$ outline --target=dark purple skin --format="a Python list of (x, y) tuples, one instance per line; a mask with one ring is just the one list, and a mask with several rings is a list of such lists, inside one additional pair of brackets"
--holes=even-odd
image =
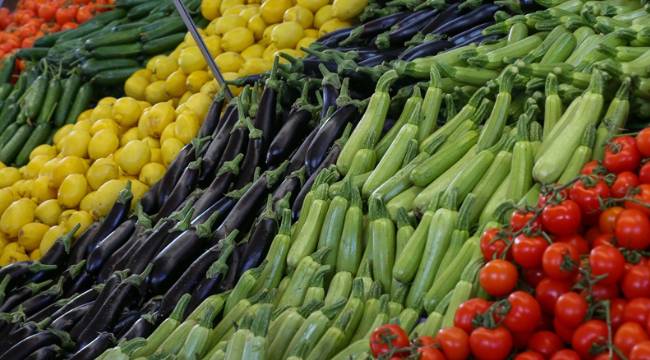
[(407, 16), (409, 14), (405, 12), (401, 12), (392, 14), (369, 21), (359, 26), (362, 29), (358, 37), (363, 38), (367, 38), (372, 37), (382, 32), (396, 24)]
[(199, 130), (197, 137), (200, 138), (211, 135), (217, 128), (221, 122), (220, 119), (222, 110), (225, 100), (223, 97), (221, 97), (213, 100), (213, 101)]
[(445, 40), (437, 40), (433, 41), (425, 42), (421, 44), (409, 49), (402, 53), (399, 57), (402, 60), (409, 61), (418, 58), (426, 56), (434, 55), (441, 51), (445, 50), (453, 46), (452, 42)]
[(120, 225), (111, 233), (102, 240), (89, 255), (86, 264), (86, 271), (92, 274), (98, 273), (111, 255), (122, 245), (129, 240), (135, 229), (136, 219), (131, 219), (124, 222)]
[(455, 46), (464, 43), (471, 42), (478, 38), (482, 36), (482, 30), (495, 22), (492, 21), (486, 21), (471, 28), (459, 33), (448, 40)]
[(110, 333), (106, 332), (98, 335), (94, 340), (84, 347), (72, 355), (68, 360), (90, 360), (95, 359), (104, 352), (108, 348), (115, 344), (115, 337)]
[(321, 119), (326, 118), (329, 111), (333, 111), (336, 110), (336, 101), (339, 95), (338, 89), (331, 84), (323, 84), (322, 89), (322, 96), (323, 102), (322, 108), (320, 114)]
[(127, 332), (140, 317), (141, 315), (138, 310), (125, 310), (119, 319), (117, 323), (108, 330), (113, 334), (114, 334), (116, 338), (121, 338), (123, 334)]
[(49, 345), (40, 348), (30, 354), (25, 360), (49, 360), (57, 358), (61, 355), (62, 349), (57, 345)]
[(84, 329), (107, 301), (110, 300), (112, 293), (116, 291), (121, 282), (121, 277), (115, 274), (109, 278), (95, 300), (92, 303), (91, 309), (87, 312), (84, 315), (74, 326), (70, 331), (70, 335), (74, 341), (79, 338)]
[(217, 171), (223, 151), (228, 143), (230, 138), (230, 133), (238, 119), (237, 113), (235, 104), (227, 107), (223, 116), (223, 120), (220, 125), (215, 136), (208, 146), (203, 157), (201, 173), (199, 178), (199, 182), (202, 186), (208, 184), (212, 179)]
[(235, 126), (235, 127), (231, 133), (226, 146), (222, 153), (218, 163), (215, 169), (220, 169), (224, 162), (233, 160), (238, 154), (242, 153), (248, 142), (248, 130), (243, 124)]
[(94, 285), (95, 277), (84, 270), (75, 278), (65, 282), (63, 287), (64, 289), (63, 297), (69, 297), (76, 293), (82, 292), (87, 290), (93, 283)]
[(20, 305), (22, 309), (26, 316), (30, 316), (47, 307), (59, 299), (62, 294), (62, 290), (60, 286), (54, 285), (46, 290), (36, 294), (29, 298), (23, 301)]
[[(174, 160), (167, 169), (165, 174), (157, 184), (161, 184), (157, 188), (157, 199), (156, 204), (161, 207), (166, 201), (170, 194), (169, 189), (172, 189), (176, 184), (183, 172), (190, 163), (196, 159), (196, 152), (193, 144), (189, 143), (183, 147)], [(156, 207), (155, 212), (159, 211)]]
[(264, 141), (262, 136), (261, 138), (249, 138), (247, 147), (244, 158), (240, 166), (239, 173), (234, 182), (234, 188), (240, 188), (254, 179), (256, 168), (261, 165), (263, 153)]
[(358, 111), (356, 107), (352, 105), (345, 105), (340, 108), (325, 121), (317, 130), (307, 147), (305, 157), (305, 166), (308, 177), (318, 168), (327, 155), (329, 150), (334, 143), (341, 135), (347, 124), (355, 119), (358, 115)]
[(86, 250), (89, 244), (94, 239), (95, 235), (99, 230), (101, 223), (95, 222), (73, 243), (71, 247), (69, 256), (68, 265), (73, 265), (84, 259), (86, 254)]
[(196, 216), (204, 212), (216, 202), (223, 198), (230, 187), (235, 176), (232, 172), (225, 172), (215, 177), (211, 184), (207, 187), (193, 206)]
[(250, 238), (246, 243), (243, 250), (243, 254), (241, 257), (240, 265), (236, 277), (239, 278), (246, 270), (258, 266), (263, 261), (264, 257), (268, 250), (273, 239), (277, 233), (278, 227), (277, 220), (273, 217), (263, 217), (257, 221), (252, 229)]
[(434, 29), (434, 33), (445, 35), (454, 35), (468, 28), (473, 27), (483, 22), (491, 20), (493, 17), (495, 12), (501, 8), (501, 5), (491, 4), (484, 4), (471, 11), (470, 12), (445, 23)]
[(335, 143), (330, 150), (327, 157), (323, 161), (319, 167), (309, 178), (305, 183), (300, 192), (296, 197), (293, 203), (292, 208), (292, 219), (297, 220), (301, 210), (304, 199), (306, 195), (311, 189), (314, 182), (319, 172), (323, 169), (333, 164), (335, 164), (341, 151), (341, 146), (337, 143)]
[(316, 126), (307, 136), (298, 148), (294, 152), (291, 156), (289, 162), (287, 170), (288, 174), (289, 173), (293, 172), (303, 167), (305, 162), (306, 154), (308, 148), (312, 141), (315, 137), (319, 130), (320, 126)]
[(327, 47), (333, 47), (337, 45), (349, 36), (353, 28), (344, 28), (329, 33), (319, 39), (317, 43)]
[(397, 28), (388, 33), (388, 38), (391, 48), (402, 44), (424, 28), (429, 20), (437, 14), (438, 10), (432, 9), (434, 10), (422, 10), (418, 11), (412, 15), (404, 18), (394, 26)]
[(0, 357), (0, 360), (24, 359), (37, 350), (43, 347), (51, 345), (58, 345), (61, 343), (61, 339), (56, 335), (49, 331), (44, 331), (27, 337), (23, 339), (4, 352)]
[(118, 338), (125, 340), (129, 340), (140, 337), (145, 338), (151, 334), (156, 327), (154, 322), (146, 317), (142, 316), (123, 334)]
[[(96, 233), (94, 233), (92, 240), (88, 243), (84, 254), (84, 258), (94, 250), (98, 244), (116, 229), (121, 224), (126, 220), (130, 211), (131, 207), (132, 194), (130, 192), (128, 197), (118, 199), (102, 222)], [(72, 264), (76, 264), (83, 259), (80, 259)]]
[(182, 233), (164, 247), (152, 261), (152, 269), (145, 281), (146, 288), (149, 293), (155, 295), (164, 293), (182, 273), (185, 268), (199, 255), (204, 248), (205, 239), (200, 238), (193, 228)]
[(271, 84), (272, 79), (269, 79), (266, 84), (261, 96), (255, 118), (253, 120), (253, 126), (262, 132), (262, 144), (261, 149), (264, 154), (274, 136), (276, 131), (274, 124), (276, 116), (277, 91)]
[(139, 246), (131, 253), (128, 259), (124, 262), (123, 269), (129, 269), (135, 274), (137, 270), (142, 271), (146, 266), (149, 259), (153, 257), (159, 247), (164, 241), (168, 232), (171, 231), (175, 224), (173, 220), (168, 219), (157, 228), (152, 231), (148, 231), (143, 234), (143, 236), (139, 242)]
[(6, 349), (12, 346), (23, 339), (39, 332), (40, 330), (38, 327), (36, 322), (26, 322), (28, 323), (15, 324), (6, 335), (1, 338), (0, 343), (0, 349)]
[(94, 303), (90, 302), (88, 303), (82, 304), (74, 308), (63, 314), (54, 320), (51, 325), (52, 328), (63, 331), (68, 331), (72, 329), (88, 312), (91, 308)]
[(311, 113), (307, 110), (298, 110), (291, 112), (284, 124), (273, 140), (266, 155), (266, 162), (267, 166), (274, 166), (279, 164), (288, 157), (290, 153), (294, 150), (296, 146), (304, 137), (305, 132), (309, 130), (308, 124), (311, 118)]
[[(234, 250), (230, 258), (230, 263), (228, 271), (225, 277), (220, 282), (212, 281), (207, 281), (207, 286), (200, 286), (206, 284), (206, 282), (200, 284), (197, 290), (203, 290), (198, 298), (205, 298), (216, 291), (220, 293), (230, 290), (233, 288), (239, 278), (238, 278), (237, 274), (243, 260), (243, 255), (246, 245), (242, 243), (236, 245)], [(195, 298), (193, 295), (193, 301)]]
[(435, 31), (439, 27), (447, 22), (457, 18), (461, 15), (463, 11), (459, 8), (459, 4), (457, 3), (451, 5), (443, 10), (434, 17), (429, 20), (426, 25), (422, 28), (421, 32), (424, 34), (429, 34)]
[(136, 222), (135, 229), (128, 239), (117, 250), (113, 252), (103, 265), (97, 277), (97, 282), (102, 283), (111, 275), (114, 270), (119, 270), (118, 266), (138, 245), (137, 241), (148, 228)]
[(291, 194), (289, 198), (289, 204), (291, 204), (298, 193), (304, 182), (298, 174), (294, 173), (287, 176), (274, 191), (272, 196), (272, 200), (274, 204), (283, 199), (287, 194)]
[(172, 189), (169, 196), (152, 222), (157, 223), (161, 219), (168, 216), (178, 208), (178, 207), (195, 188), (199, 177), (200, 168), (200, 164), (193, 163), (184, 170), (178, 181)]
[[(214, 202), (207, 208), (192, 218), (191, 225), (197, 225), (207, 220), (213, 212), (218, 212), (224, 216), (231, 210), (238, 200), (238, 198), (227, 196), (223, 196), (218, 200)], [(221, 222), (222, 219), (217, 219), (214, 226), (218, 226)]]
[(95, 300), (98, 297), (99, 293), (96, 289), (91, 288), (77, 295), (67, 303), (51, 314), (51, 318), (55, 319), (64, 314), (68, 311), (73, 309), (76, 307)]

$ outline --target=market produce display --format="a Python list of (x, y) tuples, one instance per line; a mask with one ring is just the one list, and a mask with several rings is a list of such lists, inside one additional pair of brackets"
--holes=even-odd
[(85, 0), (67, 1), (61, 0), (49, 1), (21, 0), (17, 2), (15, 11), (11, 12), (6, 8), (0, 8), (0, 59), (12, 54), (17, 50), (23, 48), (31, 48), (34, 44), (35, 40), (47, 34), (64, 30), (73, 29), (89, 20), (97, 13), (110, 10), (112, 1), (102, 0), (93, 1)]
[[(98, 107), (80, 116), (92, 129), (107, 106), (113, 110), (122, 99), (152, 107), (136, 119), (137, 131), (160, 130), (149, 136), (162, 147), (185, 129), (178, 117), (200, 108), (194, 130), (170, 153), (156, 181), (137, 187), (144, 162), (121, 164), (109, 201), (101, 202), (104, 217), (94, 224), (70, 221), (39, 262), (20, 262), (0, 268), (2, 290), (0, 358), (70, 357), (74, 358), (309, 359), (419, 358), (434, 359), (647, 359), (650, 269), (647, 264), (648, 184), (647, 73), (646, 7), (640, 1), (546, 1), (496, 4), (395, 1), (383, 4), (336, 0), (330, 7), (333, 14), (355, 13), (368, 21), (356, 27), (332, 31), (300, 52), (274, 50), (271, 72), (255, 76), (239, 67), (230, 77), (236, 97), (228, 103), (208, 75), (198, 88), (173, 95), (166, 90), (171, 73), (202, 70), (185, 71), (195, 58), (184, 52), (194, 47), (189, 38), (170, 54), (154, 58), (125, 83), (127, 98), (103, 100)], [(156, 148), (137, 135), (112, 156), (119, 163), (147, 151), (124, 149), (135, 142)], [(285, 15), (293, 4), (268, 0), (259, 7), (261, 14), (279, 6)], [(224, 13), (207, 27), (228, 16), (222, 6), (200, 4), (203, 15)], [(22, 208), (3, 213), (6, 230), (18, 231), (9, 215), (20, 218)], [(172, 116), (148, 118), (146, 112), (165, 105)], [(288, 20), (270, 30), (268, 50), (281, 44), (273, 35)], [(172, 69), (166, 77), (158, 75), (166, 67)]]

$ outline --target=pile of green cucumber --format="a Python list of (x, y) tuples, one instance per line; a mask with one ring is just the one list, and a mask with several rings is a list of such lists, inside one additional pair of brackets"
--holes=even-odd
[[(142, 0), (117, 0), (113, 10), (102, 13), (75, 29), (49, 34), (38, 39), (32, 48), (22, 49), (16, 53), (18, 58), (36, 62), (44, 59), (50, 64), (61, 65), (66, 71), (78, 66), (83, 78), (90, 81), (97, 86), (109, 86), (123, 83), (131, 74), (140, 69), (146, 59), (155, 55), (171, 51), (182, 41), (186, 33), (186, 29), (182, 20), (176, 11), (172, 1)], [(186, 0), (185, 4), (199, 27), (207, 26), (207, 22), (200, 14), (200, 0)]]

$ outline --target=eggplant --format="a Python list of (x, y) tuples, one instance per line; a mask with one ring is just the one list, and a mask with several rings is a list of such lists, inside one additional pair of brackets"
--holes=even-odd
[[(223, 151), (220, 155), (219, 160), (217, 163), (216, 169), (219, 169), (226, 162), (233, 160), (237, 155), (241, 153), (248, 142), (248, 129), (243, 121), (238, 121), (231, 133), (228, 139), (227, 145), (225, 147)], [(212, 176), (208, 179), (212, 180)]]
[(426, 35), (434, 32), (439, 27), (449, 21), (452, 21), (460, 16), (463, 12), (458, 3), (456, 3), (449, 6), (440, 12), (427, 22), (425, 26), (421, 29), (421, 33)]
[(354, 28), (344, 28), (342, 29), (336, 30), (326, 34), (316, 41), (317, 43), (327, 47), (332, 47), (336, 46), (350, 35), (353, 29)]
[(475, 26), (449, 38), (449, 40), (454, 46), (474, 41), (482, 36), (483, 36), (482, 31), (484, 29), (493, 23), (493, 21), (486, 21)]
[(98, 295), (92, 303), (90, 311), (84, 314), (84, 315), (74, 326), (70, 331), (70, 335), (73, 340), (77, 340), (84, 329), (96, 314), (107, 301), (122, 281), (123, 277), (123, 273), (119, 272), (113, 274), (106, 282)]
[(122, 335), (128, 331), (135, 322), (139, 319), (141, 315), (138, 310), (125, 310), (119, 318), (116, 324), (109, 329), (118, 339), (122, 337)]
[(62, 294), (62, 289), (63, 277), (61, 277), (57, 283), (52, 286), (48, 289), (33, 296), (23, 301), (19, 306), (25, 315), (28, 316), (32, 315), (48, 306), (58, 299), (59, 299)]
[(196, 137), (201, 138), (211, 135), (219, 127), (222, 109), (225, 102), (225, 98), (221, 91), (214, 100), (213, 100), (201, 126)]
[(156, 216), (153, 221), (156, 223), (161, 219), (171, 214), (187, 197), (195, 188), (198, 180), (202, 159), (200, 158), (195, 161), (191, 162), (183, 172), (178, 181), (169, 193), (168, 197)]
[(452, 42), (445, 40), (434, 40), (432, 41), (424, 42), (405, 51), (399, 56), (399, 60), (409, 61), (418, 58), (437, 54), (439, 52), (450, 48), (454, 45)]
[(245, 123), (248, 128), (248, 142), (244, 157), (239, 169), (239, 173), (234, 182), (234, 188), (240, 188), (254, 179), (256, 168), (261, 165), (262, 158), (264, 151), (264, 135), (262, 131), (254, 127), (250, 120), (246, 119)]
[(101, 226), (101, 222), (95, 222), (87, 228), (84, 232), (79, 238), (74, 241), (71, 247), (68, 262), (68, 264), (75, 264), (81, 261), (85, 258), (85, 250), (90, 242), (92, 241), (95, 235)]
[[(216, 261), (212, 263), (205, 273), (203, 273), (201, 279), (191, 292), (191, 299), (186, 310), (187, 311), (191, 311), (194, 309), (210, 295), (221, 292), (220, 290), (220, 286), (222, 282), (233, 267), (236, 267), (235, 260), (237, 249), (240, 245), (235, 246), (234, 243), (226, 243), (224, 246), (224, 250), (222, 256)], [(235, 235), (230, 239), (235, 239), (237, 235), (237, 230), (234, 230)]]
[(128, 240), (135, 229), (136, 219), (129, 219), (121, 224), (112, 232), (101, 241), (97, 245), (93, 251), (89, 255), (86, 264), (86, 271), (91, 274), (96, 274), (99, 272), (106, 261), (118, 248)]
[(84, 347), (79, 350), (70, 357), (69, 360), (92, 360), (97, 358), (107, 349), (111, 346), (116, 343), (116, 340), (112, 333), (104, 332), (98, 335), (94, 340)]
[(196, 225), (201, 223), (207, 220), (214, 212), (218, 212), (221, 214), (225, 214), (230, 211), (245, 192), (249, 188), (251, 184), (249, 184), (242, 189), (235, 191), (231, 192), (227, 194), (209, 207), (201, 213), (193, 218), (190, 225)]
[(46, 319), (40, 322), (28, 322), (14, 325), (12, 329), (0, 340), (0, 349), (5, 349), (12, 346), (23, 339), (35, 334), (39, 332), (51, 323), (51, 319)]
[(71, 309), (54, 320), (51, 325), (51, 328), (63, 331), (68, 331), (74, 327), (90, 310), (93, 305), (92, 301), (84, 304), (82, 304), (72, 309)]
[[(274, 191), (272, 195), (273, 201), (274, 204), (278, 204), (281, 200), (286, 199), (289, 203), (289, 208), (293, 201), (293, 200), (299, 192), (301, 188), (305, 181), (305, 171), (304, 167), (293, 172), (286, 177)], [(277, 205), (275, 205), (276, 209), (277, 211)]]
[(30, 283), (18, 289), (14, 293), (7, 297), (4, 301), (0, 306), (0, 312), (10, 312), (10, 310), (19, 305), (24, 301), (34, 295), (39, 293), (43, 289), (49, 286), (52, 282), (51, 280), (47, 280), (39, 283)]
[(140, 214), (144, 215), (144, 218), (138, 217), (134, 230), (127, 240), (115, 251), (112, 253), (102, 266), (97, 276), (97, 282), (104, 282), (110, 275), (114, 271), (120, 269), (118, 268), (129, 255), (138, 245), (138, 241), (144, 232), (151, 229), (152, 225), (150, 219), (148, 219), (142, 210), (142, 208), (139, 203), (136, 208)]
[(295, 109), (290, 115), (273, 140), (266, 155), (266, 166), (274, 166), (280, 163), (289, 156), (296, 146), (299, 143), (303, 140), (305, 132), (309, 130), (308, 125), (311, 118), (311, 112), (306, 109)]
[(199, 183), (203, 185), (207, 184), (212, 178), (217, 169), (224, 149), (229, 142), (230, 134), (238, 120), (236, 105), (233, 103), (227, 107), (224, 113), (222, 122), (218, 129), (216, 134), (208, 146), (203, 156), (203, 159), (201, 173), (199, 179)]
[(65, 304), (64, 304), (58, 309), (49, 316), (54, 319), (55, 319), (78, 306), (94, 301), (98, 296), (105, 284), (99, 284), (94, 287), (65, 300)]
[(427, 9), (423, 10), (417, 11), (410, 15), (405, 17), (391, 28), (389, 31), (378, 35), (373, 43), (380, 49), (386, 49), (392, 47), (396, 47), (401, 45), (423, 29), (427, 25), (427, 21), (438, 14), (438, 9)]
[(27, 283), (27, 278), (44, 271), (47, 272), (53, 272), (59, 268), (59, 266), (42, 264), (39, 262), (25, 261), (23, 262), (18, 262), (7, 265), (0, 270), (1, 274), (0, 289), (0, 303), (3, 302), (6, 297), (7, 292), (15, 288), (23, 285)]
[(460, 43), (451, 49), (461, 47), (467, 45), (471, 43), (489, 43), (500, 40), (503, 37), (499, 34), (491, 34), (489, 35), (482, 35), (472, 39), (468, 39), (466, 42)]
[(224, 163), (214, 179), (197, 200), (193, 206), (195, 214), (201, 214), (224, 196), (230, 187), (233, 180), (239, 172), (239, 165), (244, 156), (243, 154), (239, 154), (231, 161)]
[[(181, 276), (167, 291), (164, 295), (156, 318), (161, 319), (167, 318), (183, 295), (183, 294), (192, 292), (211, 268), (213, 274), (217, 269), (221, 273), (226, 273), (228, 266), (228, 260), (234, 248), (234, 241), (239, 232), (235, 230), (228, 235), (224, 240), (218, 239), (214, 245), (204, 252), (195, 260), (189, 265)], [(219, 263), (218, 266), (213, 264)]]
[(154, 211), (150, 212), (145, 207), (145, 211), (149, 214), (152, 214), (158, 211), (160, 206), (162, 206), (166, 201), (169, 194), (169, 189), (172, 189), (175, 185), (185, 169), (192, 161), (196, 160), (196, 154), (197, 150), (201, 145), (196, 142), (191, 142), (182, 148), (174, 160), (167, 169), (164, 176), (148, 191), (151, 191), (156, 187), (156, 197)]
[(356, 27), (352, 30), (348, 37), (341, 42), (341, 45), (346, 45), (359, 39), (364, 38), (370, 38), (375, 36), (396, 24), (407, 16), (408, 16), (408, 12), (399, 12), (374, 19)]
[(293, 172), (303, 167), (304, 167), (305, 159), (307, 150), (311, 142), (314, 138), (319, 130), (320, 126), (316, 126), (307, 136), (298, 148), (294, 151), (289, 160), (289, 164), (287, 168), (287, 172)]
[(484, 4), (461, 16), (446, 22), (433, 30), (436, 34), (443, 35), (453, 35), (459, 33), (465, 29), (473, 27), (483, 22), (491, 20), (493, 17), (495, 12), (501, 8), (501, 6), (496, 4), (490, 3), (492, 4)]
[(49, 329), (48, 330), (32, 335), (23, 339), (7, 350), (0, 356), (0, 360), (24, 359), (37, 350), (43, 347), (51, 345), (60, 345), (70, 343), (69, 339), (65, 333), (57, 330)]
[[(322, 86), (322, 107), (320, 115), (321, 119), (325, 119), (330, 113), (330, 111), (334, 111), (336, 108), (336, 101), (339, 95), (339, 90), (341, 87), (341, 83), (339, 78), (337, 74), (329, 71), (324, 65), (320, 66), (323, 77), (321, 84)], [(357, 51), (358, 57), (360, 55)]]
[(342, 144), (341, 146), (337, 141), (332, 147), (329, 152), (327, 157), (323, 161), (319, 167), (308, 179), (303, 186), (301, 190), (297, 195), (292, 205), (292, 211), (293, 219), (296, 220), (297, 219), (302, 208), (302, 204), (306, 195), (311, 189), (320, 172), (324, 170), (328, 167), (335, 164), (341, 151)]
[(273, 199), (270, 195), (265, 209), (254, 225), (251, 231), (251, 235), (249, 239), (245, 244), (240, 264), (237, 270), (237, 278), (239, 278), (243, 272), (260, 264), (268, 250), (273, 239), (277, 233), (278, 228), (277, 217), (273, 209)]
[(109, 329), (116, 324), (119, 319), (121, 313), (128, 303), (138, 298), (138, 288), (146, 276), (147, 271), (140, 275), (131, 275), (117, 286), (101, 307), (94, 315), (92, 319), (88, 322), (86, 327), (79, 333), (77, 344), (77, 348), (81, 348), (89, 343), (100, 333)]
[[(51, 265), (55, 265), (61, 267), (65, 264), (70, 254), (72, 241), (74, 236), (79, 229), (81, 224), (76, 224), (67, 234), (57, 239), (54, 243), (50, 248), (39, 261), (43, 264)], [(34, 279), (34, 276), (31, 281), (40, 281)], [(38, 272), (35, 276), (44, 272)]]
[(242, 241), (236, 245), (230, 259), (230, 262), (228, 270), (224, 277), (218, 281), (211, 279), (205, 279), (197, 288), (193, 295), (193, 300), (200, 299), (204, 299), (212, 293), (222, 293), (231, 290), (238, 280), (238, 270), (241, 266), (243, 259), (243, 254), (247, 241)]
[(267, 171), (259, 177), (237, 202), (233, 208), (228, 214), (216, 231), (214, 235), (218, 238), (223, 238), (229, 233), (236, 229), (240, 229), (244, 225), (252, 221), (252, 212), (259, 208), (269, 190), (284, 174), (288, 164), (286, 161), (276, 169)]
[(206, 239), (212, 234), (214, 223), (225, 214), (215, 211), (205, 222), (181, 233), (163, 249), (158, 254), (152, 261), (152, 268), (145, 280), (146, 289), (153, 294), (159, 294), (164, 293), (192, 262), (205, 248)]
[(130, 340), (136, 338), (145, 338), (151, 334), (156, 328), (155, 319), (153, 313), (148, 313), (140, 316), (132, 325), (126, 332), (119, 337), (122, 340)]
[(85, 262), (83, 268), (83, 269), (78, 276), (73, 279), (65, 282), (63, 286), (64, 290), (63, 297), (69, 297), (77, 293), (85, 291), (93, 284), (95, 280), (94, 276), (85, 271)]
[(53, 359), (58, 358), (63, 354), (63, 350), (60, 346), (56, 345), (49, 345), (40, 348), (31, 353), (25, 360), (49, 360)]

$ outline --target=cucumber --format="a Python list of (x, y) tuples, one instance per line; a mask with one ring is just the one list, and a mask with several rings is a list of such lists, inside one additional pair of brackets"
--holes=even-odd
[(113, 85), (122, 84), (130, 76), (135, 72), (141, 68), (139, 67), (129, 67), (125, 68), (114, 69), (102, 71), (98, 73), (93, 77), (91, 81), (96, 84), (103, 85)]
[(95, 75), (100, 72), (108, 70), (131, 67), (136, 67), (140, 66), (139, 62), (135, 60), (131, 59), (108, 59), (104, 60), (90, 59), (83, 63), (81, 67), (82, 73), (84, 75), (91, 77)]
[(84, 44), (87, 49), (91, 50), (99, 47), (124, 44), (131, 43), (138, 40), (140, 38), (141, 28), (136, 26), (135, 28), (113, 32), (106, 34), (102, 34), (91, 37), (86, 40)]
[(143, 53), (147, 55), (153, 55), (162, 53), (167, 52), (172, 50), (182, 42), (186, 34), (186, 32), (169, 35), (146, 42), (142, 47)]
[(33, 47), (31, 48), (23, 48), (16, 52), (16, 57), (22, 59), (26, 59), (34, 61), (39, 60), (47, 56), (49, 49), (48, 47)]
[(13, 163), (17, 155), (32, 133), (33, 127), (28, 124), (24, 124), (11, 135), (10, 140), (3, 146), (0, 152), (0, 162), (8, 165)]
[(96, 58), (101, 58), (108, 59), (129, 57), (133, 57), (138, 55), (143, 51), (143, 46), (139, 43), (130, 43), (132, 44), (127, 44), (108, 46), (99, 47), (91, 51), (92, 56)]

